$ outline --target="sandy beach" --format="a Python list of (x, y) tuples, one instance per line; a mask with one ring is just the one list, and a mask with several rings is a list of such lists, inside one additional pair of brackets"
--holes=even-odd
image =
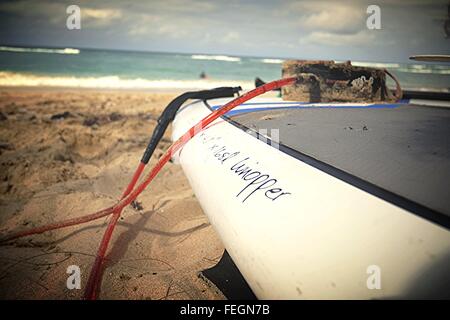
[[(177, 93), (159, 92), (73, 90), (67, 89), (26, 89), (0, 88), (0, 235), (86, 214), (111, 205), (117, 201), (138, 163), (160, 113)], [(107, 267), (104, 273), (100, 295), (101, 299), (222, 299), (223, 295), (214, 287), (198, 277), (198, 272), (215, 265), (224, 251), (221, 242), (202, 211), (180, 167), (170, 162), (138, 200), (140, 206), (125, 208), (107, 253)], [(108, 218), (103, 218), (93, 222), (19, 239), (0, 246), (0, 299), (80, 299)], [(69, 290), (66, 285), (67, 268), (72, 265), (80, 266), (82, 290)], [(150, 166), (171, 143), (169, 130), (155, 153)]]

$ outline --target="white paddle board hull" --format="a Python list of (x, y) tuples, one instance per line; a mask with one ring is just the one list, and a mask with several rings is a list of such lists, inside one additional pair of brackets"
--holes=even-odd
[[(450, 234), (447, 229), (424, 219), (293, 157), (227, 121), (219, 119), (191, 140), (174, 157), (181, 165), (203, 209), (233, 260), (257, 297), (261, 299), (360, 299), (426, 297), (429, 287), (435, 285), (440, 279), (422, 280), (423, 275), (432, 269), (434, 273), (449, 273), (435, 264), (440, 257), (448, 258), (450, 250)], [(192, 126), (212, 111), (202, 102), (198, 102), (180, 110), (173, 124), (173, 140), (177, 139)]]

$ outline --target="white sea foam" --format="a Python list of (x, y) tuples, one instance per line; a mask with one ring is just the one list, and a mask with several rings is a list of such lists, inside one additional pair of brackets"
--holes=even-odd
[(280, 64), (284, 62), (284, 60), (280, 59), (275, 59), (268, 58), (260, 60), (264, 63), (273, 64)]
[(421, 68), (412, 68), (406, 67), (408, 68), (400, 68), (397, 70), (395, 71), (409, 73), (430, 74), (437, 74), (450, 75), (450, 69), (441, 69)]
[(395, 63), (379, 63), (365, 62), (351, 61), (351, 64), (355, 66), (361, 66), (377, 68), (399, 68), (400, 66), (399, 64)]
[(191, 59), (198, 60), (214, 60), (218, 61), (235, 62), (239, 62), (242, 60), (238, 57), (235, 57), (223, 55), (191, 55)]
[(60, 76), (53, 76), (30, 74), (22, 73), (4, 72), (0, 71), (0, 86), (7, 87), (57, 87), (80, 88), (120, 89), (179, 89), (183, 90), (194, 89), (207, 89), (224, 86), (240, 86), (244, 89), (249, 89), (253, 88), (253, 83), (244, 81), (220, 80), (200, 79), (202, 80), (152, 80), (139, 78), (131, 79), (124, 79), (114, 75), (101, 77), (82, 77)]
[(58, 49), (38, 48), (28, 48), (16, 47), (0, 46), (0, 51), (13, 52), (37, 53), (46, 53), (67, 54), (79, 54), (81, 50), (77, 49), (71, 48)]
[(410, 73), (431, 74), (443, 74), (445, 75), (450, 74), (450, 68), (446, 66), (431, 66), (419, 64), (407, 64), (402, 65), (395, 63), (380, 63), (362, 62), (352, 61), (352, 65), (357, 66), (362, 66), (378, 68), (387, 68), (396, 69), (393, 71)]

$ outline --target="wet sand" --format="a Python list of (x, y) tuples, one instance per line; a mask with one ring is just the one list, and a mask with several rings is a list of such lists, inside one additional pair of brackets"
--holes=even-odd
[[(107, 91), (55, 89), (0, 89), (0, 235), (86, 214), (115, 204), (139, 161), (160, 113), (176, 94), (167, 92)], [(223, 295), (214, 287), (198, 277), (198, 272), (214, 265), (223, 253), (223, 246), (201, 209), (179, 165), (168, 163), (159, 175), (138, 199), (140, 206), (126, 208), (114, 233), (107, 255), (107, 267), (104, 273), (100, 295), (100, 299), (224, 299)], [(107, 217), (89, 223), (18, 239), (0, 246), (0, 299), (80, 299), (101, 238), (108, 221)], [(67, 285), (67, 268), (72, 265), (80, 266), (81, 275), (81, 289), (68, 290)], [(170, 144), (170, 129), (155, 152), (151, 165)]]

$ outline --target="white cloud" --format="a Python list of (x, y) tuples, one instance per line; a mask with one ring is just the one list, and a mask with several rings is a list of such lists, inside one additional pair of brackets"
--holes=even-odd
[(97, 27), (106, 26), (116, 22), (114, 21), (123, 17), (122, 11), (118, 9), (107, 9), (109, 8), (101, 9), (97, 9), (91, 8), (81, 7), (81, 18), (83, 26)]
[(287, 3), (276, 11), (276, 15), (283, 19), (291, 22), (291, 26), (309, 31), (320, 31), (343, 34), (347, 34), (358, 33), (363, 28), (365, 28), (365, 19), (367, 18), (366, 7), (360, 2), (349, 2), (341, 3), (319, 1), (305, 1), (301, 2), (298, 1)]
[(91, 19), (95, 19), (104, 20), (121, 18), (122, 16), (122, 11), (117, 9), (100, 9), (86, 8), (82, 7), (82, 13), (83, 17), (87, 17)]
[(330, 7), (321, 9), (306, 15), (303, 19), (300, 20), (300, 24), (303, 28), (318, 31), (326, 31), (336, 33), (346, 33), (348, 34), (357, 32), (365, 27), (364, 20), (366, 17), (366, 12), (354, 7), (348, 6), (341, 7)]

